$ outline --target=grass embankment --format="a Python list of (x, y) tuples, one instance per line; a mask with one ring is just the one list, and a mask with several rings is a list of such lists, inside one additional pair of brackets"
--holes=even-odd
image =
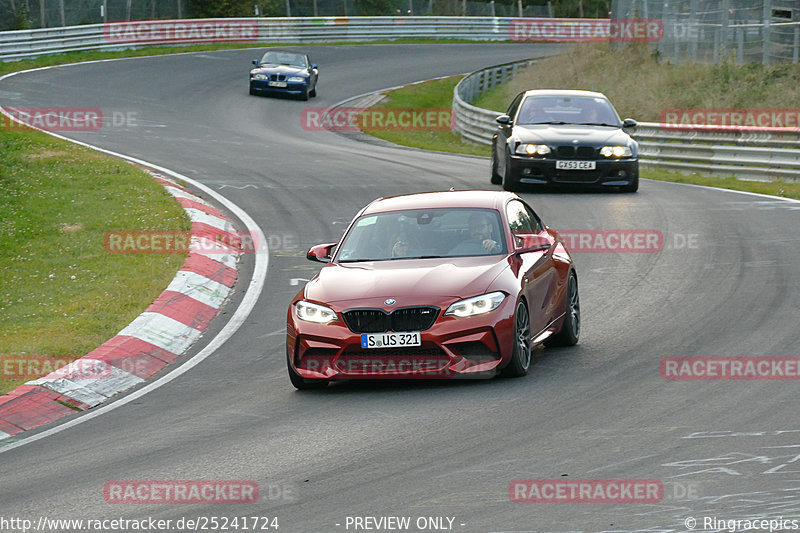
[[(588, 44), (575, 47), (566, 53), (542, 60), (524, 71), (509, 83), (489, 91), (472, 103), (478, 107), (504, 112), (515, 95), (524, 90), (536, 88), (577, 88), (602, 92), (608, 96), (623, 117), (632, 117), (643, 122), (659, 122), (661, 109), (706, 108), (797, 108), (797, 88), (800, 84), (800, 65), (785, 64), (765, 66), (753, 64), (739, 66), (728, 63), (720, 65), (681, 64), (677, 66), (658, 62), (647, 46), (630, 46), (611, 51), (607, 44)], [(641, 168), (641, 176), (645, 178), (719, 187), (800, 199), (800, 182), (759, 182), (666, 171), (662, 169)], [(490, 148), (462, 141), (459, 136), (451, 132), (389, 132), (367, 131), (372, 135), (401, 144), (421, 148), (490, 156)], [(392, 92), (380, 106), (393, 107), (449, 107), (457, 77), (409, 86)]]
[[(412, 109), (440, 109), (449, 110), (452, 105), (452, 96), (454, 87), (464, 76), (457, 76), (409, 86), (390, 92), (388, 97), (379, 107), (391, 109), (395, 108)], [(482, 155), (490, 155), (490, 148), (462, 140), (461, 135), (450, 130), (414, 131), (394, 131), (365, 129), (366, 133), (398, 144), (427, 149)]]
[(6, 129), (0, 129), (0, 347), (0, 358), (15, 362), (0, 368), (0, 395), (33, 377), (19, 374), (19, 361), (30, 361), (44, 368), (47, 360), (39, 360), (42, 356), (60, 360), (70, 360), (84, 355), (115, 335), (150, 304), (172, 279), (186, 256), (179, 254), (136, 255), (107, 253), (104, 247), (104, 233), (114, 230), (189, 230), (190, 223), (180, 205), (146, 173), (127, 163), (39, 132), (9, 130), (4, 117)]

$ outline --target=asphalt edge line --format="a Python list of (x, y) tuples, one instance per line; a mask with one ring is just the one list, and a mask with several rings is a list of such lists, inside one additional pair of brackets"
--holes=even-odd
[[(36, 434), (16, 440), (16, 436), (0, 431), (0, 453), (41, 439), (80, 424), (126, 404), (171, 381), (188, 371), (212, 354), (238, 330), (252, 311), (264, 287), (268, 266), (268, 246), (263, 232), (256, 222), (240, 207), (209, 187), (193, 179), (171, 170), (140, 159), (62, 136), (56, 133), (33, 127), (31, 128), (52, 136), (162, 173), (190, 184), (213, 198), (241, 221), (256, 240), (264, 245), (255, 254), (255, 263), (252, 276), (241, 302), (228, 321), (213, 339), (199, 352), (182, 364), (154, 381), (118, 400), (106, 405), (87, 411), (83, 415)], [(30, 71), (19, 71), (0, 76), (0, 81), (12, 76)], [(14, 119), (0, 105), (0, 112), (12, 120)], [(56, 391), (44, 389), (57, 395)]]

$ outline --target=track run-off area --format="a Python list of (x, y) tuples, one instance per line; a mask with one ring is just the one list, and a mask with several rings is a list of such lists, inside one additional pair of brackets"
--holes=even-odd
[[(304, 256), (313, 244), (336, 241), (357, 210), (377, 197), (445, 189), (490, 189), (488, 158), (443, 154), (363, 142), (327, 131), (308, 131), (300, 121), (305, 108), (323, 108), (370, 91), (552, 53), (556, 47), (536, 44), (319, 45), (304, 49), (320, 69), (318, 96), (308, 101), (248, 96), (247, 72), (261, 49), (207, 52), (67, 65), (20, 74), (0, 81), (0, 106), (95, 108), (111, 119), (98, 131), (62, 132), (64, 136), (164, 167), (215, 190), (248, 215), (263, 230), (270, 254), (266, 277), (254, 269), (255, 257), (245, 255), (234, 295), (203, 340), (164, 373), (191, 362), (217, 334), (240, 305), (254, 274), (265, 284), (258, 300), (233, 336), (185, 373), (148, 392), (90, 419), (13, 449), (0, 447), (0, 518), (104, 520), (172, 520), (172, 532), (178, 519), (262, 517), (257, 528), (300, 533), (363, 531), (452, 531), (468, 533), (527, 531), (685, 531), (693, 518), (701, 531), (704, 519), (800, 519), (800, 415), (796, 413), (797, 380), (667, 380), (659, 367), (664, 357), (799, 356), (800, 251), (799, 202), (643, 179), (638, 194), (602, 192), (521, 193), (550, 227), (562, 230), (658, 230), (663, 236), (663, 248), (645, 253), (574, 253), (580, 284), (583, 326), (578, 346), (537, 351), (530, 375), (517, 379), (340, 383), (321, 391), (296, 392), (285, 372), (286, 307), (298, 288), (320, 268)], [(513, 480), (659, 480), (664, 492), (657, 502), (513, 502), (508, 489)], [(237, 480), (259, 486), (256, 503), (114, 503), (108, 489), (132, 480)]]

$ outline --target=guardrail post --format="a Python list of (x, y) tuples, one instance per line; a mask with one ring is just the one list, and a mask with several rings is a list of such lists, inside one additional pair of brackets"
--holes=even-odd
[(769, 64), (770, 60), (771, 36), (771, 28), (772, 6), (771, 0), (763, 0), (763, 43), (763, 49), (762, 64)]
[(742, 65), (744, 62), (744, 29), (740, 27), (737, 27), (737, 64)]
[(793, 63), (798, 63), (800, 50), (800, 26), (796, 25), (794, 27), (794, 33), (793, 56)]

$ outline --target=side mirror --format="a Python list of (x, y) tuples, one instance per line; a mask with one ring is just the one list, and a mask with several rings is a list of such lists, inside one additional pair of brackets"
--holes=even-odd
[(540, 234), (514, 234), (515, 246), (515, 254), (537, 252), (548, 250), (552, 246), (553, 242), (552, 238), (549, 238)]
[(637, 126), (637, 122), (633, 119), (631, 118), (627, 118), (623, 120), (622, 128), (633, 128)]
[(259, 60), (255, 59), (253, 61), (252, 59), (252, 64), (256, 66), (260, 65), (259, 64)]
[(316, 70), (318, 69), (318, 65), (317, 64), (313, 64), (311, 67), (312, 70)]
[(324, 263), (329, 263), (331, 259), (333, 249), (336, 245), (336, 243), (329, 243), (327, 244), (319, 244), (309, 249), (306, 256), (308, 260)]
[(510, 116), (505, 114), (499, 116), (495, 119), (498, 124), (504, 125), (508, 125), (512, 123)]

